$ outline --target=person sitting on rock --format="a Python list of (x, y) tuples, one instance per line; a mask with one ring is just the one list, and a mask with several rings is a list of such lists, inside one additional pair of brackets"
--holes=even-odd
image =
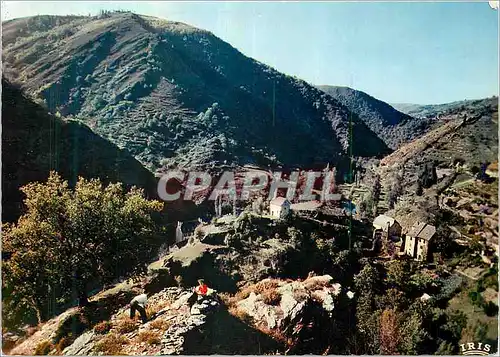
[(205, 284), (203, 279), (199, 279), (198, 281), (199, 285), (195, 288), (194, 287), (194, 292), (198, 294), (198, 296), (206, 296), (208, 292), (208, 286)]
[(145, 307), (147, 303), (147, 294), (143, 294), (136, 296), (130, 303), (130, 318), (133, 319), (135, 318), (135, 311), (137, 310), (139, 313), (141, 317), (143, 323), (145, 323), (148, 321), (146, 312)]

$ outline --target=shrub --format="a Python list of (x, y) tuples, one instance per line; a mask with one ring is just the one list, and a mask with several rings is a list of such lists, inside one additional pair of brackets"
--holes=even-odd
[(490, 301), (487, 303), (483, 304), (483, 309), (486, 315), (492, 317), (498, 314), (498, 306), (491, 301)]
[(272, 289), (266, 291), (262, 293), (262, 298), (264, 303), (268, 305), (277, 305), (280, 303), (281, 299), (281, 295), (276, 289)]
[(94, 326), (94, 332), (98, 334), (104, 334), (108, 333), (111, 329), (112, 325), (109, 321), (102, 321)]
[(148, 304), (146, 308), (146, 312), (149, 319), (151, 318), (160, 311), (165, 308), (169, 306), (172, 302), (171, 300), (159, 300), (155, 302)]
[(320, 290), (324, 287), (326, 287), (330, 285), (330, 282), (326, 280), (325, 280), (313, 279), (315, 280), (311, 280), (304, 282), (305, 289), (313, 291), (316, 290)]
[(138, 337), (138, 341), (141, 342), (146, 342), (146, 343), (151, 345), (155, 344), (159, 344), (161, 342), (160, 333), (155, 331), (148, 330), (144, 330), (139, 333)]
[(39, 342), (36, 347), (34, 351), (34, 355), (48, 355), (50, 351), (54, 348), (53, 344), (48, 340), (44, 340), (40, 342)]
[(236, 317), (242, 321), (248, 324), (251, 324), (253, 320), (251, 316), (244, 311), (240, 309), (236, 306), (233, 306), (229, 308), (228, 311), (231, 315)]
[(101, 352), (105, 355), (116, 355), (121, 354), (122, 346), (128, 343), (128, 340), (124, 336), (118, 335), (114, 333), (110, 333), (100, 340), (96, 345), (96, 351)]
[(274, 279), (267, 279), (260, 282), (255, 285), (254, 292), (257, 294), (261, 294), (267, 292), (265, 291), (274, 290), (279, 286), (279, 281)]
[(481, 295), (478, 291), (470, 291), (468, 295), (473, 305), (475, 305), (479, 307), (482, 307), (484, 303), (483, 297)]
[(72, 344), (72, 339), (71, 339), (68, 337), (64, 337), (60, 339), (56, 346), (56, 351), (57, 349), (58, 354), (62, 354), (62, 352), (64, 349)]
[(121, 333), (128, 333), (134, 331), (137, 327), (136, 321), (127, 317), (119, 321), (116, 327), (117, 331)]
[(296, 301), (301, 302), (306, 300), (309, 298), (309, 294), (304, 290), (302, 289), (298, 290), (294, 290), (293, 293), (293, 297)]
[(255, 286), (251, 285), (253, 286), (249, 286), (245, 287), (239, 291), (237, 292), (235, 296), (237, 301), (239, 301), (247, 298), (251, 293), (251, 292), (255, 292), (254, 291)]
[(153, 329), (156, 329), (164, 331), (168, 329), (172, 324), (171, 322), (164, 319), (156, 319), (150, 323), (150, 327)]

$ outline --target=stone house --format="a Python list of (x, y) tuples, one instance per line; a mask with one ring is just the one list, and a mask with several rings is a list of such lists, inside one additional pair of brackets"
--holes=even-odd
[(402, 246), (405, 254), (412, 257), (417, 260), (422, 261), (427, 261), (429, 254), (429, 247), (436, 232), (436, 228), (434, 226), (427, 224), (423, 222), (416, 222), (405, 236), (404, 240), (404, 244)]
[(395, 241), (399, 240), (401, 233), (402, 229), (400, 224), (393, 218), (389, 216), (383, 215), (379, 215), (374, 219), (373, 223), (374, 233), (374, 237), (379, 235), (385, 239), (390, 238)]
[(270, 213), (271, 216), (278, 219), (285, 219), (290, 214), (291, 208), (291, 204), (289, 200), (283, 197), (277, 197), (270, 201), (269, 209)]
[(402, 229), (400, 224), (393, 218), (389, 216), (385, 215), (378, 215), (374, 220), (372, 224), (374, 229), (373, 233), (373, 237), (372, 250), (379, 250), (379, 248), (384, 248), (384, 250), (388, 252), (392, 250), (390, 247), (394, 246), (394, 243), (399, 241), (400, 239)]

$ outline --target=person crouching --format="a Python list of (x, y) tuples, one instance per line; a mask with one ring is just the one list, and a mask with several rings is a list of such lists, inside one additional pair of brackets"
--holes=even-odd
[(135, 318), (135, 315), (136, 309), (139, 313), (141, 318), (143, 323), (144, 323), (148, 322), (147, 315), (145, 308), (147, 303), (147, 294), (143, 294), (136, 296), (130, 303), (130, 318), (133, 319)]

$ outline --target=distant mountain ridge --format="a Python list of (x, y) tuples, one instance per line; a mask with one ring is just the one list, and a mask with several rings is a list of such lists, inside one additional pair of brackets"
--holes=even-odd
[(458, 161), (464, 162), (470, 166), (479, 166), (483, 163), (496, 161), (498, 157), (498, 98), (494, 97), (476, 101), (458, 102), (463, 104), (450, 103), (442, 115), (443, 125), (427, 133), (416, 140), (403, 146), (381, 160), (382, 166), (389, 166), (401, 165), (409, 161), (433, 162), (437, 164), (451, 166)]
[(350, 111), (354, 113), (391, 148), (396, 149), (399, 145), (410, 141), (427, 132), (434, 123), (430, 120), (418, 119), (399, 111), (387, 103), (377, 99), (364, 92), (347, 87), (324, 85), (319, 85), (317, 87), (334, 98), (347, 107)]
[(456, 101), (448, 103), (438, 104), (425, 104), (397, 103), (391, 105), (402, 112), (417, 118), (435, 117), (438, 115), (446, 115), (455, 111), (459, 110), (463, 110), (469, 107), (480, 106), (482, 105), (483, 101), (489, 99), (487, 98), (484, 99)]
[[(328, 163), (347, 168), (349, 145), (349, 110), (332, 97), (303, 81), (290, 77), (244, 55), (209, 32), (180, 23), (127, 13), (114, 13), (96, 17), (69, 17), (41, 16), (4, 22), (4, 69), (7, 76), (20, 83), (30, 95), (43, 101), (51, 111), (84, 121), (97, 133), (128, 151), (152, 171), (177, 166), (183, 168), (209, 168), (247, 164), (278, 166), (321, 166)], [(381, 157), (391, 151), (386, 144), (357, 116), (353, 115), (353, 151), (355, 156)]]

